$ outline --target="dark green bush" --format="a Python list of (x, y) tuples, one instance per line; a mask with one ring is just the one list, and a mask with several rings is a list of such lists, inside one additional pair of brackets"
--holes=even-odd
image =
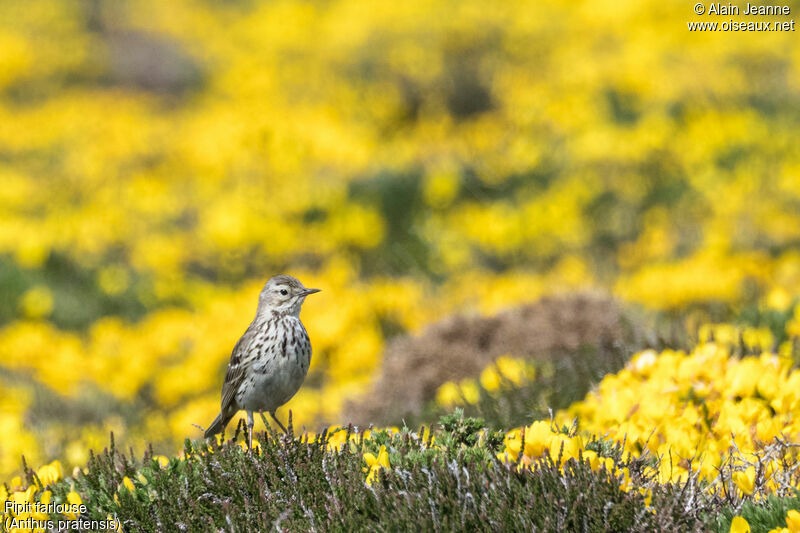
[[(52, 487), (55, 501), (63, 501), (73, 486), (88, 506), (89, 518), (103, 520), (109, 514), (119, 516), (125, 531), (340, 531), (508, 531), (699, 531), (707, 529), (699, 517), (708, 510), (687, 507), (688, 491), (678, 485), (656, 485), (649, 506), (640, 490), (623, 490), (621, 472), (593, 471), (587, 463), (570, 459), (560, 468), (549, 458), (526, 468), (497, 460), (498, 435), (480, 431), (484, 422), (457, 414), (443, 420), (443, 429), (435, 432), (433, 443), (407, 431), (392, 435), (375, 432), (372, 448), (380, 440), (390, 452), (391, 470), (381, 470), (371, 486), (365, 483), (366, 467), (360, 444), (349, 444), (338, 452), (326, 451), (328, 436), (324, 432), (316, 442), (283, 436), (261, 434), (261, 451), (246, 452), (234, 438), (222, 445), (186, 441), (183, 459), (174, 458), (163, 468), (148, 451), (140, 461), (112, 446), (91, 458), (83, 472)], [(126, 475), (136, 484), (132, 493), (122, 486)], [(39, 482), (31, 470), (26, 472), (31, 483)]]

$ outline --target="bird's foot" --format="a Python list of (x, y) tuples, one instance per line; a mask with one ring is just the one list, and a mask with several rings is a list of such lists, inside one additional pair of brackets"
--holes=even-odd
[(275, 412), (270, 412), (270, 414), (273, 419), (278, 425), (282, 430), (284, 434), (288, 434), (288, 432), (286, 428), (280, 421), (276, 416)]

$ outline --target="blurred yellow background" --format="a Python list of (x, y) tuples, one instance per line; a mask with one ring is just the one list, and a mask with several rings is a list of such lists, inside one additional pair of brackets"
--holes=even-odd
[(220, 386), (231, 348), (253, 317), (259, 288), (272, 274), (289, 273), (324, 292), (305, 303), (302, 316), (315, 346), (311, 374), (290, 405), (297, 424), (313, 428), (337, 418), (344, 401), (365, 390), (379, 365), (385, 340), (457, 311), (490, 312), (549, 293), (596, 287), (646, 307), (677, 314), (689, 310), (720, 321), (750, 309), (791, 310), (800, 292), (800, 59), (796, 33), (689, 33), (685, 21), (698, 19), (682, 1), (542, 2), (415, 1), (392, 3), (359, 1), (41, 0), (2, 2), (0, 13), (0, 480), (19, 470), (22, 453), (33, 466), (58, 458), (70, 466), (80, 464), (114, 432), (118, 442), (172, 455), (218, 412)]

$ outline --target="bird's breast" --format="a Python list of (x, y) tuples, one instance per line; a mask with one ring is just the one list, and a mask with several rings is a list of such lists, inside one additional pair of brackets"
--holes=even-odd
[(311, 357), (311, 347), (308, 335), (299, 318), (288, 316), (267, 325), (262, 335), (264, 340), (252, 356), (252, 381), (242, 389), (242, 403), (246, 408), (250, 407), (256, 410), (273, 410), (287, 402), (299, 389), (308, 371)]

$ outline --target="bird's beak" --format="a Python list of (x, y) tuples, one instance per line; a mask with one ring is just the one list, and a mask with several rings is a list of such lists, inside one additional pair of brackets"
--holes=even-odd
[(320, 289), (317, 289), (313, 288), (311, 289), (305, 289), (303, 293), (304, 297), (305, 296), (315, 293), (320, 292)]

